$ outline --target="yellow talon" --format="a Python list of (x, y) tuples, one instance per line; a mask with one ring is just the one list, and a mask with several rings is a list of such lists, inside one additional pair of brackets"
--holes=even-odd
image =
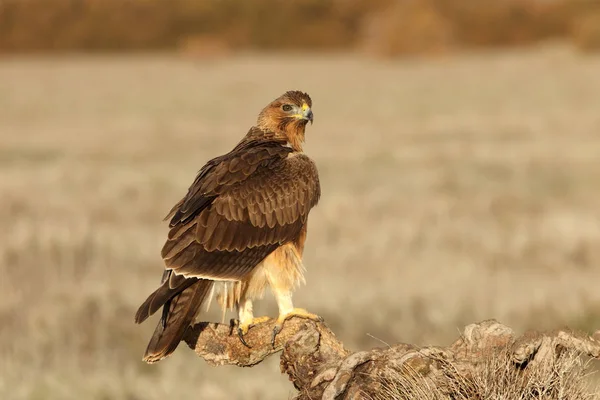
[(250, 348), (251, 346), (248, 345), (244, 338), (244, 337), (248, 332), (250, 328), (254, 326), (265, 322), (269, 320), (270, 320), (270, 318), (266, 316), (262, 316), (264, 317), (260, 317), (254, 318), (248, 322), (244, 323), (239, 323), (238, 328), (238, 336), (241, 342), (246, 346)]
[(323, 318), (315, 314), (311, 313), (304, 309), (300, 308), (293, 308), (290, 312), (284, 314), (280, 314), (277, 320), (277, 324), (282, 324), (288, 319), (292, 317), (298, 317), (313, 320), (318, 322), (322, 322)]
[(250, 328), (254, 326), (265, 322), (269, 320), (270, 320), (270, 318), (266, 316), (262, 316), (264, 317), (258, 317), (244, 323), (240, 323), (238, 329), (243, 335), (247, 334)]
[(256, 325), (269, 321), (271, 318), (267, 316), (263, 316), (261, 317), (253, 318), (253, 319), (250, 325), (252, 326)]
[(275, 347), (275, 341), (276, 337), (281, 331), (286, 320), (292, 317), (297, 317), (301, 318), (308, 319), (318, 322), (323, 322), (323, 318), (315, 314), (311, 313), (304, 309), (300, 308), (295, 308), (290, 311), (284, 314), (280, 314), (277, 320), (273, 330), (272, 339), (272, 346)]

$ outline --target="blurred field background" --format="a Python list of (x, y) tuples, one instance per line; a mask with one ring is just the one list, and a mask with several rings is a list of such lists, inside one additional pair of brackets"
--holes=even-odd
[[(14, 399), (283, 399), (293, 397), (293, 388), (279, 372), (278, 359), (251, 369), (209, 368), (182, 344), (171, 358), (150, 367), (140, 360), (157, 318), (140, 326), (133, 324), (134, 311), (159, 282), (162, 270), (159, 252), (167, 232), (162, 217), (183, 194), (204, 162), (232, 148), (255, 120), (259, 109), (288, 89), (306, 90), (314, 100), (315, 124), (308, 127), (306, 150), (320, 169), (323, 194), (319, 206), (312, 212), (305, 258), (308, 284), (297, 291), (295, 303), (321, 315), (351, 350), (367, 349), (387, 343), (448, 344), (465, 324), (493, 317), (518, 330), (569, 327), (591, 332), (600, 328), (600, 58), (600, 9), (598, 1), (496, 1), (489, 8), (471, 0), (391, 1), (155, 1), (3, 0), (0, 4), (0, 399)], [(274, 301), (269, 297), (257, 304), (258, 314), (277, 315)], [(205, 319), (219, 321), (220, 313), (214, 309)]]
[(178, 49), (201, 54), (227, 52), (246, 49), (303, 49), (324, 51), (361, 50), (371, 54), (383, 56), (422, 53), (438, 53), (468, 48), (522, 46), (555, 39), (563, 39), (586, 51), (600, 49), (600, 2), (596, 0), (294, 0), (207, 0), (2, 0), (0, 4), (0, 52), (61, 51), (128, 51)]

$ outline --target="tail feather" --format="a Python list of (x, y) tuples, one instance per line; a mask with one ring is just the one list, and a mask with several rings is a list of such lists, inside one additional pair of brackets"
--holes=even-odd
[(170, 300), (178, 294), (199, 280), (195, 278), (184, 279), (179, 286), (173, 287), (169, 284), (171, 280), (169, 275), (165, 276), (163, 278), (161, 286), (150, 295), (139, 308), (135, 316), (135, 322), (139, 324), (143, 322), (157, 311)]
[(170, 355), (175, 350), (182, 338), (186, 329), (193, 321), (202, 304), (207, 300), (211, 293), (214, 282), (209, 280), (196, 279), (185, 283), (185, 288), (179, 287), (174, 294), (175, 289), (166, 290), (163, 285), (144, 302), (136, 315), (136, 322), (141, 322), (158, 309), (157, 304), (164, 304), (162, 316), (147, 347), (143, 360), (148, 363), (155, 363)]

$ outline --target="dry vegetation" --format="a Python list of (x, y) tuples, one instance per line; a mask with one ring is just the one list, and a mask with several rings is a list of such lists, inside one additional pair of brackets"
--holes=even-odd
[[(291, 386), (279, 372), (277, 359), (251, 369), (209, 368), (184, 347), (162, 363), (149, 367), (140, 361), (153, 324), (133, 325), (133, 312), (160, 278), (159, 250), (166, 232), (160, 219), (187, 188), (200, 166), (210, 157), (230, 149), (253, 121), (260, 106), (286, 89), (299, 88), (313, 95), (316, 121), (308, 133), (307, 152), (316, 160), (322, 177), (323, 199), (312, 215), (306, 254), (308, 285), (297, 292), (296, 303), (321, 315), (350, 350), (365, 349), (386, 343), (447, 344), (466, 323), (493, 317), (518, 330), (565, 326), (591, 331), (600, 328), (600, 211), (597, 200), (600, 195), (600, 59), (553, 47), (525, 53), (474, 54), (432, 61), (376, 62), (348, 56), (238, 56), (209, 64), (163, 56), (40, 58), (6, 58), (0, 65), (0, 339), (0, 399), (150, 399), (159, 398), (280, 399), (292, 396)], [(258, 304), (258, 313), (276, 313), (271, 299)], [(220, 320), (218, 310), (206, 318)]]
[(490, 399), (535, 400), (565, 399), (572, 400), (594, 400), (598, 398), (591, 388), (582, 383), (586, 378), (586, 371), (589, 366), (585, 364), (579, 354), (575, 352), (565, 352), (551, 366), (549, 370), (543, 369), (534, 369), (531, 374), (526, 374), (513, 367), (508, 351), (499, 355), (494, 353), (481, 358), (481, 365), (475, 374), (465, 376), (459, 372), (450, 364), (445, 365), (448, 376), (449, 387), (442, 389), (425, 381), (419, 373), (399, 374), (393, 370), (390, 377), (382, 378), (384, 383), (384, 389), (371, 400), (449, 400), (448, 391), (452, 393), (452, 400)]

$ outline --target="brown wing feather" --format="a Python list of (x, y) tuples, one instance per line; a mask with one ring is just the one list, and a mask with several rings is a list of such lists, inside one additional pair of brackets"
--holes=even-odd
[[(280, 145), (275, 146), (270, 143), (258, 143), (238, 154), (232, 153), (213, 167), (213, 172), (202, 169), (193, 186), (209, 188), (213, 190), (191, 188), (179, 209), (174, 212), (171, 222), (172, 228), (162, 253), (167, 267), (177, 273), (190, 278), (240, 280), (271, 252), (280, 245), (295, 239), (306, 222), (310, 209), (318, 202), (320, 189), (317, 171), (313, 162), (301, 153), (288, 158), (289, 149)], [(243, 179), (229, 177), (232, 169), (243, 173), (252, 172)], [(183, 208), (187, 205), (198, 205), (202, 209)], [(192, 198), (198, 195), (211, 201)]]
[[(292, 150), (283, 146), (278, 141), (260, 141), (248, 139), (241, 142), (229, 153), (211, 160), (201, 169), (193, 183), (190, 187), (186, 196), (172, 209), (167, 218), (171, 218), (170, 227), (175, 226), (180, 223), (186, 223), (211, 204), (216, 197), (229, 187), (244, 181), (260, 167), (268, 167), (269, 164), (285, 158)], [(250, 134), (259, 128), (252, 128)]]

